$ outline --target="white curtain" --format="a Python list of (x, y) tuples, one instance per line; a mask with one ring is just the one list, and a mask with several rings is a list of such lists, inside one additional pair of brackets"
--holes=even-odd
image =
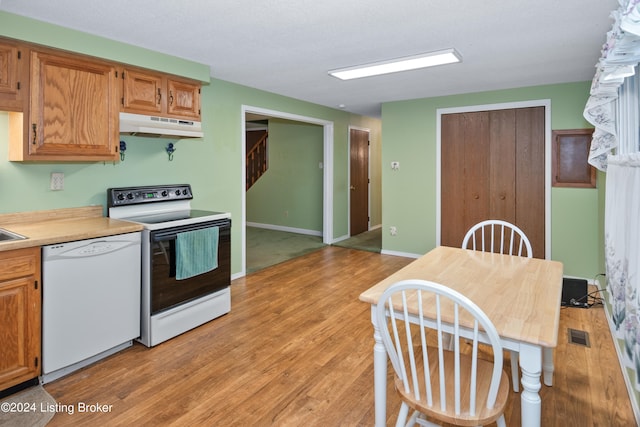
[(603, 171), (607, 170), (607, 156), (616, 151), (620, 153), (639, 151), (638, 85), (637, 66), (640, 61), (640, 0), (620, 0), (620, 8), (610, 13), (614, 21), (612, 30), (608, 32), (606, 42), (603, 46), (601, 58), (596, 66), (596, 72), (592, 82), (590, 93), (584, 112), (584, 118), (595, 127), (588, 163)]
[(605, 215), (605, 231), (607, 286), (611, 308), (611, 318), (617, 337), (624, 340), (623, 362), (630, 368), (634, 368), (636, 373), (633, 382), (636, 387), (640, 386), (640, 302), (640, 153), (619, 155), (609, 155), (608, 160)]
[[(612, 13), (615, 22), (607, 37), (591, 88), (591, 93), (583, 115), (595, 128), (589, 159), (589, 163), (606, 173), (605, 220), (605, 253), (607, 292), (605, 299), (609, 302), (608, 316), (614, 336), (619, 339), (622, 349), (620, 353), (621, 363), (630, 369), (622, 369), (628, 384), (640, 392), (640, 141), (640, 117), (639, 110), (640, 78), (636, 73), (640, 58), (640, 0), (620, 0), (620, 8)], [(640, 406), (640, 394), (630, 394), (635, 410)]]

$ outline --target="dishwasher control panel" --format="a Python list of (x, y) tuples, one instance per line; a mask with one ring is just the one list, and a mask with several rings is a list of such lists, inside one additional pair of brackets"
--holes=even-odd
[(82, 241), (71, 242), (53, 245), (43, 246), (43, 251), (44, 257), (48, 259), (77, 258), (88, 257), (106, 254), (122, 249), (133, 244), (131, 240), (134, 239), (134, 243), (140, 240), (139, 232), (111, 236), (104, 238), (100, 238)]

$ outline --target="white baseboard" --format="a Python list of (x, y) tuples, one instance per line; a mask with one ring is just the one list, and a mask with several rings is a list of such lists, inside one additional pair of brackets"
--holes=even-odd
[(249, 227), (253, 227), (273, 230), (280, 231), (288, 232), (300, 234), (309, 235), (322, 237), (323, 235), (322, 231), (312, 230), (290, 227), (269, 224), (250, 222), (248, 222), (245, 224)]
[(334, 244), (348, 239), (351, 237), (348, 235), (344, 235), (332, 240), (332, 244)]
[(403, 257), (412, 258), (419, 258), (425, 254), (418, 254), (395, 251), (383, 250), (382, 249), (381, 254), (386, 255), (390, 255)]

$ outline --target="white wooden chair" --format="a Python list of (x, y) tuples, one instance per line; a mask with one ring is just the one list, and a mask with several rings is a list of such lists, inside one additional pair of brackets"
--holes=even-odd
[[(524, 256), (530, 258), (533, 256), (531, 244), (524, 232), (518, 226), (502, 220), (485, 220), (475, 225), (468, 230), (463, 240), (462, 248), (513, 255)], [(513, 388), (515, 392), (519, 392), (519, 379), (518, 352), (512, 350), (510, 353)]]
[[(395, 427), (416, 424), (430, 426), (434, 425), (427, 417), (443, 422), (459, 425), (485, 425), (497, 421), (498, 426), (505, 426), (504, 413), (509, 393), (509, 380), (503, 368), (503, 351), (497, 331), (491, 321), (477, 305), (460, 293), (440, 284), (421, 280), (405, 280), (391, 285), (382, 295), (377, 306), (376, 316), (383, 344), (395, 371), (395, 388), (403, 401)], [(490, 343), (493, 350), (493, 361), (478, 359), (478, 346), (480, 342)], [(471, 352), (461, 350), (460, 342), (462, 337), (471, 341)], [(448, 349), (444, 342), (446, 334), (451, 334), (454, 340), (452, 350)], [(459, 319), (472, 322), (472, 329), (460, 329)], [(417, 304), (417, 314), (411, 314), (408, 305)], [(410, 408), (414, 410), (407, 423)]]
[(463, 240), (462, 248), (520, 256), (533, 257), (532, 248), (528, 238), (522, 230), (514, 224), (501, 220), (485, 220), (475, 225), (468, 230)]

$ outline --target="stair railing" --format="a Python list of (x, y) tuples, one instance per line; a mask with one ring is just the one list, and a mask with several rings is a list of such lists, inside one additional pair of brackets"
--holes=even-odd
[(248, 152), (246, 158), (246, 188), (247, 190), (268, 170), (268, 156), (267, 149), (268, 133), (265, 133)]

